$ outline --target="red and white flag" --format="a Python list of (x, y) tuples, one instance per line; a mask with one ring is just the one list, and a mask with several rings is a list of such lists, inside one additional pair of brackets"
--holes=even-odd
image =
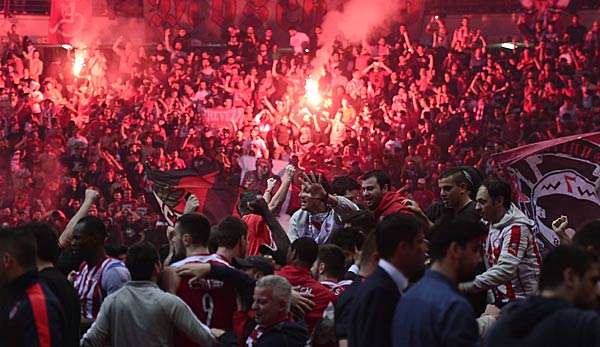
[(570, 227), (577, 230), (584, 224), (600, 217), (600, 132), (558, 138), (527, 145), (498, 154), (492, 157), (499, 167), (506, 169), (517, 191), (518, 203), (523, 212), (536, 223), (538, 243), (543, 251), (561, 244), (552, 227), (552, 222), (563, 214), (568, 217)]

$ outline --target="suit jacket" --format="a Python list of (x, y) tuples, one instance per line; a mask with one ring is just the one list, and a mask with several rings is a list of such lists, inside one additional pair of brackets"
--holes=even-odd
[(353, 308), (351, 310), (348, 329), (348, 341), (350, 347), (386, 347), (391, 346), (391, 323), (393, 319), (395, 308), (397, 303), (400, 298), (400, 293), (397, 285), (387, 273), (382, 268), (378, 266), (374, 273), (366, 279), (358, 290), (356, 294)]

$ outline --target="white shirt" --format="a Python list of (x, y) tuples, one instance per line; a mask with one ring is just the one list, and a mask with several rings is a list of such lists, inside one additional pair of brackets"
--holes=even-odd
[(379, 259), (378, 266), (382, 268), (392, 279), (396, 284), (398, 288), (401, 294), (408, 286), (409, 282), (407, 278), (393, 265), (384, 259)]

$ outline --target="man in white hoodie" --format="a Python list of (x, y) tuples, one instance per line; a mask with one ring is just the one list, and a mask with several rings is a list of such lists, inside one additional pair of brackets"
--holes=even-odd
[(476, 209), (488, 227), (489, 231), (484, 249), (484, 259), (487, 270), (470, 282), (460, 284), (461, 291), (473, 293), (490, 290), (493, 295), (492, 303), (500, 307), (508, 303), (537, 293), (541, 262), (541, 258), (532, 228), (535, 223), (524, 215), (512, 201), (511, 197), (512, 193), (510, 185), (506, 182), (498, 179), (488, 179), (481, 184), (476, 197)]

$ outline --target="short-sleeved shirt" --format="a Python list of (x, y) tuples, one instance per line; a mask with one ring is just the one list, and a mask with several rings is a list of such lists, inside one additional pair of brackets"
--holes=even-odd
[[(212, 279), (205, 279), (196, 282), (190, 285), (189, 281), (189, 277), (183, 277), (176, 291), (176, 295), (182, 299), (188, 304), (199, 320), (211, 328), (215, 328), (225, 330), (231, 330), (233, 327), (233, 315), (237, 307), (235, 290), (232, 284)], [(231, 266), (228, 262), (217, 254), (195, 254), (171, 265), (172, 267), (177, 268), (189, 263), (207, 263), (218, 266)], [(194, 346), (196, 345), (183, 334), (177, 334), (175, 346)]]

